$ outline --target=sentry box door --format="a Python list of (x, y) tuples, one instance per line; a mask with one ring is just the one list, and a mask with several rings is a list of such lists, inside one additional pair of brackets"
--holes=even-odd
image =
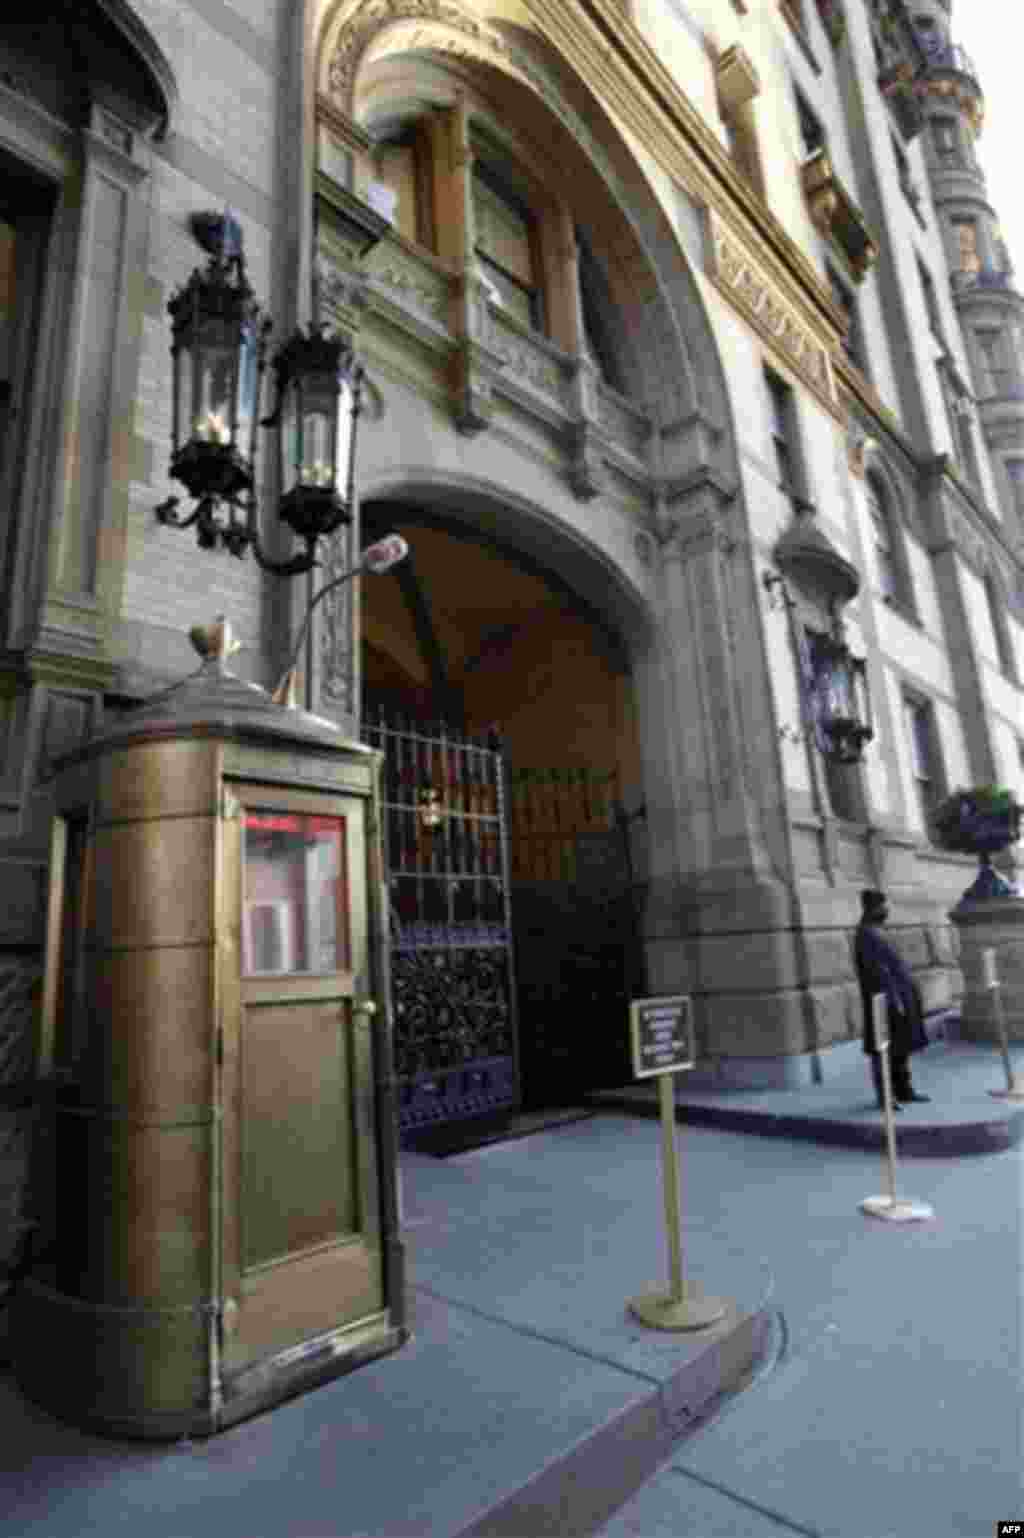
[(223, 1058), (222, 1281), (225, 1309), (222, 1369), (226, 1380), (259, 1359), (369, 1319), (383, 1308), (373, 1117), (373, 1068), (369, 1018), (356, 1007), (368, 989), (364, 803), (357, 798), (234, 784), (237, 812), (225, 822), (225, 932), (231, 937), (222, 977)]

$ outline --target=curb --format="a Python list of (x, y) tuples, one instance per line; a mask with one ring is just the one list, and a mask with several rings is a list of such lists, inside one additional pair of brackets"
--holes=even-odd
[[(698, 1104), (681, 1099), (676, 1101), (676, 1119), (680, 1123), (846, 1147), (881, 1151), (885, 1145), (884, 1125), (824, 1117), (718, 1105)], [(1024, 1138), (1024, 1110), (997, 1119), (948, 1124), (906, 1122), (902, 1119), (896, 1123), (900, 1154), (916, 1156), (989, 1154), (1017, 1146)], [(660, 1114), (657, 1103), (625, 1092), (605, 1091), (589, 1097), (590, 1103), (603, 1109), (656, 1118)]]
[(750, 1315), (736, 1314), (708, 1334), (707, 1346), (677, 1373), (553, 1459), (512, 1495), (502, 1498), (452, 1534), (451, 1538), (572, 1538), (592, 1536), (628, 1501), (686, 1438), (694, 1434), (743, 1391), (772, 1371), (781, 1356), (787, 1331), (780, 1311), (764, 1308)]

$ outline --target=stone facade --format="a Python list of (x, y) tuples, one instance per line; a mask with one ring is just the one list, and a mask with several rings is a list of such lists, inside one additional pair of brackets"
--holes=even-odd
[[(12, 221), (0, 230), (21, 305), (6, 307), (1, 467), (6, 518), (0, 941), (13, 966), (37, 966), (43, 940), (49, 819), (46, 767), (99, 721), (190, 671), (187, 627), (227, 611), (245, 644), (242, 671), (271, 683), (301, 614), (302, 595), (156, 521), (153, 509), (171, 490), (168, 298), (199, 260), (188, 216), (229, 205), (242, 226), (249, 276), (281, 335), (315, 318), (355, 335), (374, 389), (359, 428), (362, 503), (438, 523), (453, 541), (486, 537), (569, 593), (619, 639), (627, 697), (608, 748), (647, 815), (634, 878), (649, 992), (692, 991), (704, 1058), (735, 1083), (776, 1083), (829, 1073), (860, 1035), (849, 947), (863, 885), (890, 889), (894, 930), (936, 1011), (960, 995), (947, 913), (971, 878), (970, 862), (929, 844), (920, 798), (971, 780), (1021, 785), (1024, 654), (1024, 416), (1014, 390), (996, 391), (990, 332), (1019, 374), (1018, 296), (975, 157), (982, 87), (951, 48), (949, 5), (921, 3), (942, 36), (930, 53), (899, 0), (634, 0), (243, 0), (92, 0), (74, 46), (27, 51), (16, 27), (0, 24), (0, 172)], [(851, 649), (867, 658), (876, 729), (861, 766), (838, 773), (823, 763), (798, 685), (798, 633), (831, 624), (825, 594), (794, 586), (786, 606), (762, 582), (804, 501), (829, 544), (861, 577), (844, 619)], [(358, 731), (365, 637), (395, 660), (404, 644), (381, 596), (345, 589), (316, 625), (317, 708)], [(399, 196), (394, 226), (361, 264), (346, 232), (377, 181)], [(481, 604), (452, 581), (433, 595), (455, 634)], [(487, 233), (476, 188), (478, 172), (505, 198), (505, 233)], [(17, 990), (0, 993), (0, 1043), (29, 1029)], [(509, 698), (510, 733), (541, 735), (536, 701)], [(976, 268), (957, 218), (982, 198)], [(573, 696), (555, 637), (546, 687)], [(358, 520), (327, 561), (341, 571), (361, 538)], [(23, 1043), (2, 1056), (3, 1073), (25, 1070)], [(534, 754), (570, 750), (545, 728)]]

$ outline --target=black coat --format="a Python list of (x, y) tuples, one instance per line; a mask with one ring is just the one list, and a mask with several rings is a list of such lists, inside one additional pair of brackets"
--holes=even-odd
[(884, 993), (889, 1004), (890, 1050), (894, 1056), (905, 1056), (927, 1045), (920, 994), (906, 965), (893, 947), (883, 938), (877, 926), (862, 920), (857, 927), (854, 951), (856, 971), (861, 990), (864, 1023), (863, 1044), (865, 1053), (874, 1053), (874, 1025), (872, 1011), (872, 996), (877, 993)]

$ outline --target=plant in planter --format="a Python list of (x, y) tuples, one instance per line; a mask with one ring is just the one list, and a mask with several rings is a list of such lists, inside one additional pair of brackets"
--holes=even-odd
[(1004, 788), (989, 785), (955, 790), (940, 803), (931, 816), (931, 832), (935, 842), (944, 849), (977, 855), (981, 866), (978, 878), (964, 896), (965, 902), (1015, 895), (1013, 887), (992, 867), (991, 856), (1017, 840), (1021, 835), (1022, 807), (1012, 792)]

